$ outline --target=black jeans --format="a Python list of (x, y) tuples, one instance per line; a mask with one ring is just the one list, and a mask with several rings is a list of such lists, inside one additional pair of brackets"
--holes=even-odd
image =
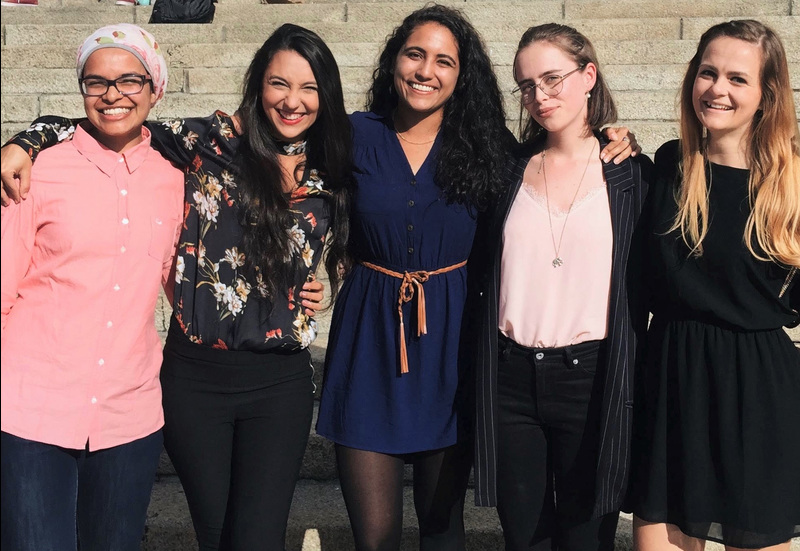
[(592, 341), (562, 348), (542, 349), (522, 347), (501, 335), (498, 379), (498, 510), (508, 551), (536, 550), (587, 551), (613, 549), (618, 513), (592, 519), (595, 496), (595, 482), (603, 388), (602, 370), (597, 367), (604, 365), (605, 341)]
[(165, 418), (165, 445), (184, 489), (200, 549), (204, 551), (218, 549), (248, 551), (257, 549), (284, 550), (286, 523), (309, 434), (313, 409), (313, 383), (309, 352), (305, 350), (292, 354), (261, 354), (215, 350), (178, 341), (171, 334), (165, 347), (161, 377)]
[(75, 551), (79, 546), (82, 551), (139, 551), (145, 527), (146, 515), (163, 441), (161, 430), (150, 435), (115, 447), (94, 451), (69, 449), (25, 439), (2, 432), (2, 531), (1, 546), (4, 551)]

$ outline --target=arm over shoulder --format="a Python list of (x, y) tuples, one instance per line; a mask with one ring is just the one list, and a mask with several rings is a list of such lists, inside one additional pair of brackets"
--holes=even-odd
[(221, 111), (217, 111), (210, 116), (171, 120), (162, 122), (146, 122), (147, 126), (152, 135), (152, 145), (168, 159), (181, 168), (187, 168), (193, 165), (197, 157), (213, 157), (222, 155), (222, 150), (226, 149), (229, 141), (237, 137), (235, 129), (230, 117)]

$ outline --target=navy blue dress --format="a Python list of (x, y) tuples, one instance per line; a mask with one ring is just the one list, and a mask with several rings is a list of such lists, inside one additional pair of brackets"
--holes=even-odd
[[(465, 377), (459, 373), (458, 346), (467, 285), (465, 267), (433, 276), (424, 284), (427, 314), (427, 334), (417, 338), (416, 298), (404, 307), (409, 373), (400, 373), (397, 301), (401, 280), (358, 264), (345, 280), (335, 307), (329, 339), (317, 432), (337, 443), (357, 449), (398, 454), (437, 449), (455, 444), (459, 430), (458, 390)], [(355, 113), (351, 116), (354, 132), (354, 156), (357, 185), (351, 217), (351, 238), (355, 258), (395, 271), (437, 270), (467, 260), (477, 224), (474, 210), (458, 204), (448, 204), (434, 180), (440, 136), (415, 176), (412, 172), (394, 130), (391, 118), (371, 113)]]

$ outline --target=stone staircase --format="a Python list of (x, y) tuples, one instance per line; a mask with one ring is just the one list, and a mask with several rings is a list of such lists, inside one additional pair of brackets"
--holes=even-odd
[[(313, 28), (328, 42), (340, 65), (348, 110), (361, 109), (373, 66), (386, 35), (408, 13), (423, 2), (321, 1), (299, 5), (261, 4), (256, 0), (219, 0), (213, 25), (146, 25), (152, 8), (116, 6), (109, 0), (40, 0), (39, 8), (2, 8), (2, 140), (23, 127), (38, 114), (83, 115), (74, 72), (74, 51), (82, 39), (101, 24), (125, 21), (147, 26), (166, 48), (170, 63), (170, 82), (166, 98), (152, 113), (157, 119), (207, 115), (217, 108), (232, 112), (238, 104), (242, 76), (254, 52), (274, 28), (286, 21)], [(752, 17), (771, 25), (782, 37), (789, 54), (796, 104), (800, 105), (800, 0), (670, 0), (504, 0), (445, 2), (461, 9), (480, 30), (490, 50), (503, 90), (512, 89), (511, 64), (517, 41), (527, 27), (552, 20), (573, 25), (592, 38), (619, 107), (621, 121), (635, 130), (645, 152), (652, 153), (663, 142), (676, 136), (676, 92), (685, 67), (703, 30), (723, 19)], [(509, 93), (505, 101), (510, 126), (515, 129), (520, 110)]]
[[(328, 42), (340, 65), (348, 112), (362, 108), (375, 60), (388, 33), (411, 11), (424, 4), (417, 0), (387, 2), (318, 0), (302, 4), (261, 4), (256, 0), (219, 0), (214, 23), (203, 25), (147, 25), (152, 7), (116, 7), (111, 0), (39, 0), (39, 7), (2, 7), (2, 30), (0, 136), (4, 140), (41, 114), (84, 115), (74, 71), (76, 46), (89, 34), (104, 23), (131, 22), (148, 28), (166, 49), (171, 70), (167, 96), (152, 114), (157, 119), (206, 115), (219, 108), (231, 113), (238, 104), (241, 80), (251, 57), (274, 28), (287, 21), (314, 29)], [(661, 143), (676, 136), (676, 97), (685, 67), (702, 32), (716, 22), (733, 18), (756, 18), (773, 27), (781, 35), (788, 53), (796, 106), (800, 108), (800, 0), (465, 0), (458, 2), (447, 0), (440, 3), (456, 6), (466, 14), (482, 34), (490, 51), (501, 86), (507, 92), (512, 89), (511, 64), (519, 37), (528, 26), (553, 21), (574, 25), (593, 40), (619, 108), (621, 122), (633, 128), (646, 154), (654, 152)], [(353, 548), (346, 512), (337, 483), (332, 445), (312, 431), (290, 518), (287, 547), (291, 551), (346, 551)], [(196, 548), (185, 499), (168, 458), (164, 454), (153, 494), (143, 549), (150, 551), (182, 551)], [(469, 551), (503, 549), (502, 536), (495, 510), (474, 508), (470, 489), (465, 512)], [(416, 529), (410, 490), (406, 488), (403, 550), (416, 549)], [(320, 386), (330, 311), (320, 316), (320, 335), (312, 348)], [(617, 538), (617, 549), (631, 550), (630, 517), (622, 515)], [(516, 130), (520, 110), (508, 92), (505, 101), (509, 126)], [(163, 335), (169, 319), (169, 306), (162, 297), (156, 313), (156, 324)], [(800, 541), (795, 541), (791, 550), (800, 551)], [(793, 338), (800, 342), (800, 331), (793, 331)], [(708, 545), (710, 551), (722, 546)]]

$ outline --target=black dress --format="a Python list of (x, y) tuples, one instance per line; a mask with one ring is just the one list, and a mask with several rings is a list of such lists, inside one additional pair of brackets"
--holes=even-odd
[(709, 224), (702, 257), (690, 257), (679, 232), (668, 232), (677, 210), (674, 194), (679, 150), (678, 141), (662, 145), (655, 158), (655, 179), (645, 208), (647, 249), (644, 279), (650, 290), (650, 309), (653, 315), (642, 360), (638, 366), (631, 491), (632, 512), (646, 521), (673, 523), (688, 535), (743, 548), (757, 548), (781, 543), (800, 533), (800, 352), (781, 327), (799, 324), (800, 287), (797, 276), (781, 299), (779, 295), (789, 270), (754, 258), (743, 242), (744, 229), (750, 209), (748, 201), (748, 171), (710, 163)]

